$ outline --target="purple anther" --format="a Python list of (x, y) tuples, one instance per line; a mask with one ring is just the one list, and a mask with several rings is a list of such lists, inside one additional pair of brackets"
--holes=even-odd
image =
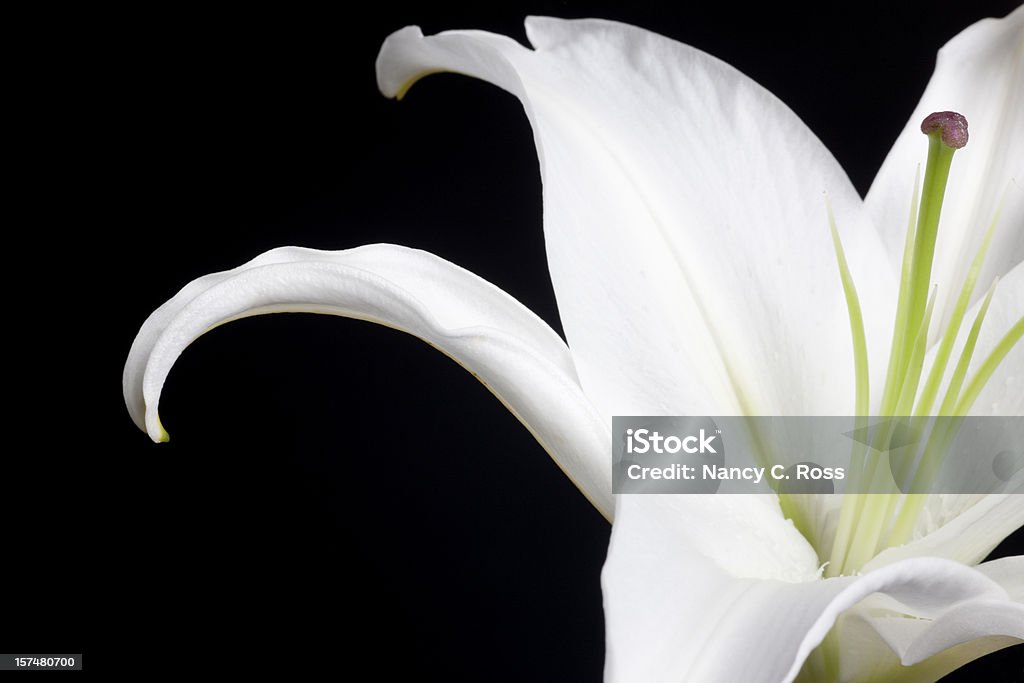
[(965, 117), (957, 112), (950, 111), (934, 112), (927, 116), (921, 124), (922, 132), (929, 135), (941, 130), (941, 139), (944, 144), (954, 149), (964, 148), (968, 141), (968, 123)]

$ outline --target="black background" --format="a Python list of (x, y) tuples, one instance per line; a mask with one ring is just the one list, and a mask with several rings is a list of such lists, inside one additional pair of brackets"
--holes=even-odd
[[(398, 104), (377, 93), (372, 62), (387, 33), (415, 22), (428, 33), (451, 28), (484, 28), (525, 40), (520, 19), (527, 13), (624, 20), (688, 42), (730, 62), (780, 96), (820, 135), (863, 193), (925, 85), (937, 47), (980, 16), (1005, 14), (1015, 3), (820, 6), (809, 14), (771, 4), (739, 9), (731, 3), (674, 4), (527, 3), (511, 10), (380, 3), (358, 17), (337, 10), (186, 10), (173, 8), (44, 16), (33, 48), (14, 66), (21, 77), (42, 66), (25, 102), (32, 126), (14, 132), (32, 151), (22, 175), (37, 184), (29, 219), (9, 247), (9, 264), (42, 268), (43, 278), (19, 279), (10, 290), (10, 374), (28, 373), (29, 383), (8, 386), (18, 407), (8, 415), (8, 429), (32, 444), (8, 449), (2, 486), (7, 549), (1, 556), (11, 589), (4, 599), (0, 650), (85, 651), (88, 669), (188, 670), (193, 664), (246, 672), (333, 667), (342, 676), (358, 665), (385, 679), (596, 681), (602, 676), (603, 630), (599, 576), (610, 530), (512, 416), (471, 376), (416, 339), (365, 323), (318, 316), (269, 316), (237, 322), (202, 338), (184, 354), (167, 382), (160, 413), (173, 441), (157, 447), (132, 425), (120, 399), (120, 366), (144, 317), (190, 279), (284, 244), (336, 249), (386, 241), (429, 249), (499, 285), (560, 330), (543, 251), (539, 175), (528, 123), (515, 99), (486, 84), (451, 75), (432, 76)], [(1019, 677), (1020, 647), (975, 663), (948, 680)], [(996, 555), (1024, 553), (1020, 531)]]

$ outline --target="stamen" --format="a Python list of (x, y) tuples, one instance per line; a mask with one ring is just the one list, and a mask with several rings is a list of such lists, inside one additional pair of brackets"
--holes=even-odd
[(918, 166), (915, 176), (910, 212), (906, 231), (896, 314), (890, 351), (890, 355), (881, 405), (880, 415), (893, 415), (898, 394), (899, 370), (907, 327), (906, 323), (912, 282), (912, 265), (915, 224), (917, 220), (920, 197), (920, 166)]
[(917, 390), (927, 348), (927, 341), (933, 309), (937, 295), (937, 284), (933, 289), (927, 305), (925, 314), (915, 338), (907, 368), (907, 375), (902, 387), (896, 410), (896, 415), (909, 415)]
[(860, 302), (848, 265), (830, 203), (827, 207), (831, 233), (847, 307), (853, 346), (856, 382), (855, 387), (855, 415), (867, 418), (870, 398), (868, 358), (866, 339)]
[(957, 404), (956, 411), (957, 415), (966, 415), (986, 384), (1005, 357), (1020, 340), (1024, 334), (1024, 316), (1007, 332), (975, 373)]
[[(858, 419), (855, 428), (859, 429), (866, 426), (870, 403), (869, 377), (866, 340), (863, 323), (863, 318), (858, 295), (847, 262), (830, 203), (826, 201), (826, 205), (833, 243), (848, 311), (854, 356), (855, 376), (855, 414)], [(826, 570), (827, 574), (833, 576), (838, 574), (844, 563), (847, 543), (853, 530), (852, 525), (861, 501), (859, 496), (844, 496), (843, 509), (847, 514), (841, 516), (841, 520), (846, 522), (845, 526), (840, 525), (833, 547), (830, 561)], [(860, 462), (863, 456), (855, 453), (854, 460)]]
[(946, 416), (961, 414), (956, 408), (962, 387), (973, 355), (983, 322), (1000, 279), (996, 278), (987, 293), (969, 333), (959, 360), (952, 376), (944, 399), (940, 407), (939, 415)]

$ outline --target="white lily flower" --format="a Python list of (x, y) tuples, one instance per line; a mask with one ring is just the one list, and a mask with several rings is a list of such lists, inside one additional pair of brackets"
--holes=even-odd
[[(329, 313), (383, 324), (418, 336), (472, 371), (530, 431), (594, 505), (615, 524), (604, 577), (608, 681), (932, 680), (981, 655), (1024, 640), (1024, 556), (979, 564), (999, 542), (1024, 524), (1024, 495), (932, 496), (916, 500), (907, 520), (869, 503), (840, 510), (838, 496), (781, 501), (776, 496), (611, 496), (611, 415), (834, 415), (891, 412), (889, 361), (893, 320), (920, 321), (930, 284), (937, 284), (927, 342), (909, 400), (933, 414), (950, 385), (972, 414), (1024, 415), (1024, 347), (1016, 344), (1024, 318), (1024, 7), (1004, 19), (980, 21), (946, 44), (929, 87), (863, 201), (822, 142), (771, 93), (722, 62), (693, 48), (637, 28), (606, 21), (527, 20), (531, 50), (508, 38), (479, 31), (452, 31), (428, 37), (412, 26), (387, 38), (376, 64), (383, 93), (400, 97), (420, 76), (450, 70), (489, 81), (520, 98), (533, 127), (543, 177), (545, 234), (551, 274), (568, 343), (513, 298), (482, 279), (429, 253), (386, 244), (329, 253), (292, 247), (273, 250), (233, 270), (197, 278), (152, 314), (138, 334), (124, 369), (124, 398), (136, 424), (158, 442), (168, 438), (157, 414), (160, 391), (173, 363), (191, 341), (224, 322), (279, 310)], [(970, 123), (970, 144), (956, 154), (945, 192), (936, 250), (910, 311), (896, 310), (914, 177), (928, 147), (918, 128), (927, 113), (960, 111)], [(849, 278), (838, 275), (825, 195), (834, 217)], [(849, 304), (855, 297), (864, 322), (851, 345)], [(952, 367), (960, 357), (970, 372), (959, 385)], [(926, 178), (921, 212), (937, 199)], [(981, 267), (971, 268), (987, 239), (991, 243)], [(972, 277), (984, 286), (960, 292)]]

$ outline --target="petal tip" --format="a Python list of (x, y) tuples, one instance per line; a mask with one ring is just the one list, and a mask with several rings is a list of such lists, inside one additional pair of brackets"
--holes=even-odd
[(149, 435), (154, 443), (166, 443), (170, 441), (170, 436), (163, 426), (159, 416), (155, 416), (155, 425), (153, 425), (149, 431)]
[(378, 88), (385, 97), (401, 100), (416, 81), (432, 72), (427, 70), (419, 70), (415, 68), (415, 59), (410, 59), (412, 46), (425, 38), (419, 26), (407, 26), (390, 34), (383, 42), (377, 57), (375, 65)]

